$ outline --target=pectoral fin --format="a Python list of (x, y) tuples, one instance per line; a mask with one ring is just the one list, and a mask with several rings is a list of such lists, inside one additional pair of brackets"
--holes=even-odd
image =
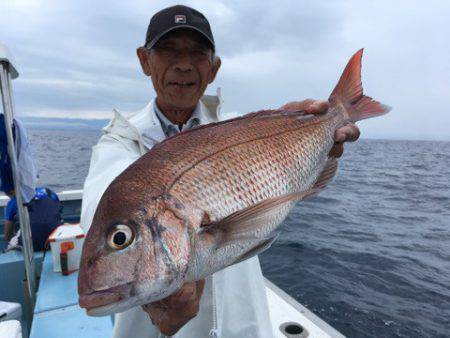
[(199, 236), (213, 236), (218, 245), (223, 245), (229, 242), (238, 241), (245, 239), (253, 240), (262, 239), (268, 235), (263, 228), (265, 224), (269, 224), (277, 215), (281, 208), (285, 207), (287, 203), (303, 199), (316, 193), (318, 189), (311, 189), (306, 191), (289, 194), (274, 198), (268, 199), (234, 213), (217, 222), (202, 227)]

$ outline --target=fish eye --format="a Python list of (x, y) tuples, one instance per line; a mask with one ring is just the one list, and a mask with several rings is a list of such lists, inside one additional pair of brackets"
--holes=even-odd
[(118, 224), (113, 226), (109, 232), (107, 240), (108, 245), (113, 249), (117, 250), (121, 250), (125, 248), (130, 245), (133, 241), (135, 236), (133, 228), (127, 225), (123, 224)]

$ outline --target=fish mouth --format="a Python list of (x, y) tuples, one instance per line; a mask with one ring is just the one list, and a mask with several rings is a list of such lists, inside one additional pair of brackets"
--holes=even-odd
[(111, 309), (115, 308), (117, 304), (121, 302), (125, 299), (129, 297), (131, 289), (131, 284), (126, 284), (103, 290), (95, 291), (91, 293), (83, 294), (79, 294), (79, 305), (87, 310), (88, 315), (99, 316), (106, 315)]
[[(125, 311), (133, 307), (139, 306), (160, 300), (170, 295), (174, 290), (165, 288), (164, 291), (155, 292), (153, 291), (141, 292), (134, 290), (131, 294), (131, 285), (124, 285), (124, 286), (112, 288), (104, 291), (97, 291), (90, 294), (80, 295), (79, 300), (80, 307), (85, 308), (87, 313), (87, 315), (95, 317), (111, 315), (117, 313)], [(129, 289), (122, 293), (117, 290), (118, 288)]]

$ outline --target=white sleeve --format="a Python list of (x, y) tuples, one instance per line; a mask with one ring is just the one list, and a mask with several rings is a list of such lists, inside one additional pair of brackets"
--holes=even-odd
[(102, 136), (98, 143), (93, 147), (90, 165), (89, 172), (84, 184), (80, 224), (86, 234), (89, 229), (98, 204), (104, 192), (112, 181), (131, 164), (141, 156), (138, 145), (133, 141), (124, 139), (119, 136), (106, 134)]

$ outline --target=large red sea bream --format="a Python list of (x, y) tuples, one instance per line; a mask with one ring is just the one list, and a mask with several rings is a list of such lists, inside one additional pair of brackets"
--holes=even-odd
[(198, 127), (164, 140), (131, 165), (111, 183), (100, 201), (84, 244), (79, 277), (79, 305), (86, 308), (89, 315), (106, 315), (165, 298), (179, 289), (184, 283), (198, 280), (226, 267), (256, 255), (269, 247), (276, 237), (275, 231), (296, 202), (322, 189), (332, 178), (337, 168), (337, 159), (328, 157), (336, 129), (348, 123), (384, 114), (389, 108), (362, 94), (361, 65), (362, 50), (360, 50), (350, 60), (329, 99), (330, 107), (327, 113), (318, 116), (299, 111), (267, 110), (249, 114), (239, 118)]

